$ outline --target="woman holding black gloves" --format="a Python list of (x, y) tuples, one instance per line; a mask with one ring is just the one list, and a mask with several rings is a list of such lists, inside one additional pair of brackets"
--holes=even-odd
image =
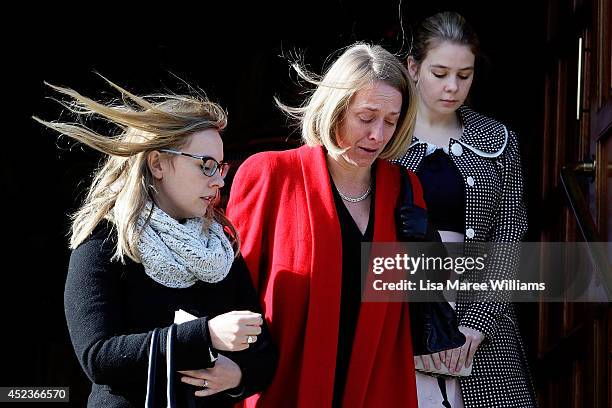
[[(443, 241), (460, 250), (459, 256), (470, 255), (470, 249), (483, 247), (484, 243), (518, 245), (527, 229), (527, 214), (524, 200), (519, 147), (517, 135), (500, 122), (479, 113), (464, 105), (472, 84), (479, 47), (478, 36), (463, 17), (453, 12), (441, 12), (425, 19), (415, 30), (407, 67), (417, 91), (418, 107), (413, 141), (405, 154), (395, 162), (416, 172), (421, 182), (430, 221), (439, 232)], [(417, 359), (431, 359), (438, 370), (443, 365), (454, 375), (473, 367), (470, 375), (446, 380), (447, 397), (452, 408), (501, 407), (535, 407), (536, 403), (524, 349), (509, 291), (497, 293), (486, 291), (460, 291), (457, 295), (456, 309), (460, 331), (467, 337), (463, 346)], [(479, 274), (463, 274), (461, 280), (469, 281), (512, 279), (518, 267), (518, 252), (507, 250), (500, 245), (491, 245), (484, 271)], [(420, 373), (416, 375), (420, 407), (440, 407), (445, 397), (440, 392), (437, 379)]]

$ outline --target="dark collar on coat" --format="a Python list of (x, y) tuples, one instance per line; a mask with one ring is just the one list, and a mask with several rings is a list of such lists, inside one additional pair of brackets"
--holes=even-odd
[[(464, 105), (463, 105), (456, 111), (463, 126), (463, 134), (458, 142), (480, 156), (484, 157), (495, 158), (502, 154), (508, 142), (508, 130), (502, 123), (476, 112)], [(410, 148), (416, 145), (425, 143), (414, 136)]]

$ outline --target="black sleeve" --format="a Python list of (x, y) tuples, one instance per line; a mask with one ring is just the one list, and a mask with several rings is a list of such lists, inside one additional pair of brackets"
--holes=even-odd
[[(69, 265), (64, 295), (65, 313), (70, 337), (77, 357), (83, 369), (91, 381), (100, 384), (122, 384), (142, 381), (146, 376), (148, 353), (152, 331), (127, 334), (123, 322), (120, 275), (122, 265), (118, 262), (111, 261), (114, 249), (114, 245), (107, 232), (95, 234), (72, 252)], [(202, 318), (182, 324), (177, 327), (176, 364), (177, 369), (207, 368), (211, 366), (210, 355), (208, 348), (209, 340), (205, 333), (206, 318)], [(165, 356), (166, 327), (160, 335), (160, 353)]]
[(438, 231), (433, 226), (429, 220), (428, 220), (427, 224), (427, 228), (424, 240), (426, 242), (430, 242), (441, 243), (442, 241), (441, 237)]
[[(245, 350), (237, 352), (222, 352), (229, 358), (238, 364), (242, 372), (242, 381), (240, 386), (225, 393), (240, 400), (265, 389), (270, 383), (276, 370), (278, 358), (277, 350), (272, 342), (265, 318), (262, 327), (262, 332), (255, 343)], [(237, 280), (235, 299), (237, 300), (236, 310), (249, 310), (254, 312), (263, 313), (253, 286), (247, 266), (242, 257), (238, 257), (235, 261), (232, 270)]]

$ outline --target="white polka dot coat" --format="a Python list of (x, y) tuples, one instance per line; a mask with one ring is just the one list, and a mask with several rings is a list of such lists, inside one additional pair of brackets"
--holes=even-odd
[[(457, 112), (464, 127), (460, 140), (451, 139), (449, 146), (449, 156), (464, 179), (465, 200), (465, 233), (466, 251), (469, 252), (469, 247), (481, 242), (500, 242), (515, 243), (520, 242), (527, 229), (527, 218), (524, 200), (519, 148), (516, 135), (499, 122), (463, 106)], [(465, 408), (488, 407), (535, 407), (536, 403), (528, 366), (512, 303), (508, 302), (509, 298), (496, 298), (496, 302), (480, 302), (458, 296), (457, 309), (459, 324), (482, 332), (486, 336), (475, 355), (472, 374), (460, 381)], [(505, 249), (489, 256), (485, 279), (511, 278), (518, 265), (518, 253)], [(413, 171), (417, 171), (426, 152), (427, 144), (415, 137), (406, 154), (395, 162)]]

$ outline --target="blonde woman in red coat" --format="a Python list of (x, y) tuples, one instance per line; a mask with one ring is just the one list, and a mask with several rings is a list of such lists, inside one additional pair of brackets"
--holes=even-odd
[[(396, 241), (394, 214), (400, 183), (400, 167), (381, 159), (396, 159), (409, 147), (415, 116), (412, 86), (402, 63), (381, 47), (357, 43), (347, 49), (329, 68), (320, 81), (313, 80), (298, 67), (298, 72), (317, 87), (301, 108), (280, 107), (300, 120), (304, 146), (290, 151), (259, 153), (246, 160), (235, 176), (227, 212), (241, 236), (242, 252), (254, 282), (275, 343), (279, 348), (279, 367), (271, 386), (257, 398), (248, 399), (249, 406), (268, 407), (416, 407), (417, 403), (407, 303), (361, 303), (359, 256), (362, 241)], [(411, 172), (416, 205), (424, 207), (418, 179)]]

